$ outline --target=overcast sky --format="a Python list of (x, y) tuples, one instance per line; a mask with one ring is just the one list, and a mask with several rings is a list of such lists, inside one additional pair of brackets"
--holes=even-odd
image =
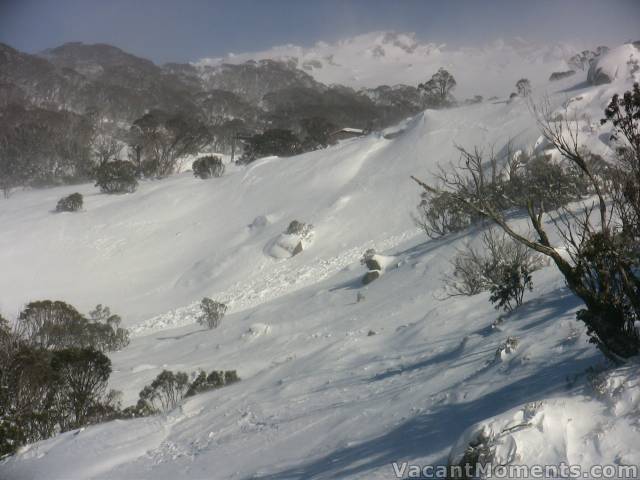
[(619, 43), (629, 40), (640, 40), (640, 0), (422, 0), (231, 0), (225, 1), (183, 0), (0, 0), (0, 41), (19, 49), (32, 53), (70, 41), (109, 43), (159, 63), (170, 61), (184, 62), (235, 52), (263, 50), (271, 46), (288, 43), (309, 46), (320, 40), (329, 41), (375, 30), (413, 31), (422, 40), (455, 45), (468, 45), (517, 36), (542, 41), (584, 40), (594, 45)]

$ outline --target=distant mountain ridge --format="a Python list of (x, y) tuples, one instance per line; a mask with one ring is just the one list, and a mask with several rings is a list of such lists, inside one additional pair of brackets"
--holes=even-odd
[[(424, 107), (415, 86), (406, 86), (390, 95), (377, 91), (359, 91), (337, 86), (327, 86), (290, 61), (269, 59), (250, 60), (240, 63), (221, 63), (217, 65), (201, 65), (170, 63), (160, 66), (110, 45), (72, 42), (33, 55), (21, 52), (7, 45), (0, 44), (0, 106), (12, 103), (25, 103), (42, 108), (57, 110), (62, 109), (80, 113), (97, 108), (105, 118), (120, 122), (131, 122), (151, 110), (179, 111), (207, 117), (223, 115), (223, 120), (240, 119), (249, 123), (251, 128), (260, 128), (266, 125), (289, 127), (287, 119), (292, 117), (291, 102), (303, 92), (308, 108), (332, 121), (344, 121), (350, 125), (363, 127), (373, 121), (388, 123), (386, 119), (394, 121), (415, 113)], [(345, 111), (337, 115), (334, 106), (338, 90)], [(293, 119), (305, 116), (305, 111), (293, 112)], [(331, 106), (331, 112), (324, 111), (327, 105)], [(280, 103), (286, 105), (284, 114)]]
[(319, 42), (308, 48), (290, 44), (273, 47), (263, 51), (234, 54), (216, 58), (204, 58), (193, 64), (199, 67), (208, 67), (231, 63), (236, 64), (249, 60), (274, 59), (288, 62), (307, 72), (320, 82), (327, 84), (337, 83), (356, 88), (372, 88), (382, 85), (406, 84), (415, 85), (426, 80), (441, 67), (449, 69), (458, 80), (457, 93), (462, 97), (502, 95), (521, 77), (527, 77), (534, 83), (546, 81), (552, 71), (566, 70), (568, 59), (588, 46), (563, 43), (543, 45), (517, 38), (509, 40), (497, 40), (486, 45), (452, 48), (442, 44), (418, 41), (416, 34), (390, 31), (377, 31), (351, 37), (331, 43)]

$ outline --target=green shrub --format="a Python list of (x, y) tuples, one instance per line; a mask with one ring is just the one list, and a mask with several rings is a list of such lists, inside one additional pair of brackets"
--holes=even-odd
[(190, 385), (185, 396), (188, 397), (210, 390), (219, 388), (236, 382), (240, 380), (235, 370), (223, 371), (217, 371), (213, 370), (208, 376), (204, 371), (200, 371), (198, 375)]
[(525, 246), (511, 239), (504, 234), (499, 234), (494, 230), (490, 230), (483, 235), (482, 240), (483, 250), (479, 251), (468, 245), (465, 249), (458, 252), (451, 262), (453, 267), (453, 273), (444, 279), (450, 296), (463, 295), (472, 296), (484, 291), (490, 291), (490, 303), (497, 304), (495, 308), (503, 308), (509, 311), (522, 304), (525, 291), (532, 288), (531, 273), (542, 267), (541, 257), (533, 252)]
[(79, 193), (74, 193), (70, 195), (62, 198), (57, 202), (56, 208), (56, 212), (75, 212), (81, 210), (83, 206), (83, 196)]
[(216, 156), (205, 156), (199, 158), (193, 162), (192, 169), (195, 176), (202, 179), (207, 179), (213, 177), (219, 177), (223, 175), (225, 170), (225, 166), (220, 158)]
[(96, 186), (100, 187), (101, 191), (108, 194), (121, 193), (132, 193), (137, 189), (138, 183), (136, 177), (136, 168), (134, 164), (128, 161), (117, 160), (105, 163), (98, 168), (96, 175)]

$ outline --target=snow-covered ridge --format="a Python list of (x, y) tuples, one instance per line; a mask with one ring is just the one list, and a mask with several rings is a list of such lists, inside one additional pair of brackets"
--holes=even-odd
[(561, 43), (550, 45), (540, 45), (517, 38), (509, 40), (497, 40), (486, 45), (462, 48), (450, 48), (443, 44), (419, 41), (414, 33), (401, 33), (382, 31), (364, 34), (330, 43), (320, 42), (307, 48), (289, 44), (275, 47), (263, 51), (232, 54), (223, 57), (202, 59), (194, 64), (201, 67), (220, 65), (224, 63), (242, 63), (249, 60), (274, 59), (292, 62), (317, 80), (326, 84), (336, 83), (354, 87), (375, 87), (379, 85), (409, 84), (415, 85), (426, 80), (441, 67), (449, 69), (458, 81), (457, 96), (464, 98), (479, 94), (486, 96), (507, 96), (519, 78), (526, 77), (538, 85), (546, 81), (552, 72), (567, 70), (566, 60), (584, 47)]

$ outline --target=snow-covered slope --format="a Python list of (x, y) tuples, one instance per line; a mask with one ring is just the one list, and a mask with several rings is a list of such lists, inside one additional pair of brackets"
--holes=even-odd
[[(162, 370), (237, 369), (242, 382), (188, 399), (169, 414), (89, 427), (25, 447), (17, 455), (0, 464), (0, 479), (259, 478), (276, 479), (393, 478), (392, 461), (442, 465), (480, 431), (493, 433), (503, 456), (517, 463), (640, 463), (637, 409), (640, 390), (635, 370), (618, 370), (595, 382), (586, 370), (602, 361), (573, 315), (580, 304), (568, 291), (552, 266), (534, 273), (534, 290), (521, 308), (501, 320), (484, 295), (442, 300), (441, 278), (455, 249), (479, 237), (476, 229), (429, 242), (414, 228), (410, 215), (419, 193), (409, 174), (428, 179), (439, 163), (455, 160), (454, 144), (502, 147), (510, 138), (516, 148), (534, 148), (540, 136), (523, 98), (439, 111), (427, 111), (393, 129), (392, 139), (380, 134), (349, 140), (328, 149), (290, 158), (266, 158), (244, 168), (230, 168), (223, 178), (201, 181), (185, 173), (163, 181), (144, 182), (134, 195), (102, 196), (90, 185), (20, 192), (0, 204), (0, 266), (2, 313), (11, 317), (26, 300), (60, 297), (86, 310), (100, 301), (112, 307), (137, 334), (128, 348), (111, 355), (114, 368), (111, 386), (122, 391), (125, 406), (134, 402), (138, 391)], [(611, 95), (629, 87), (629, 79), (616, 79), (613, 84), (587, 88), (578, 77), (537, 88), (537, 96), (547, 89), (555, 106), (566, 104), (582, 113), (581, 136), (591, 149), (605, 155), (610, 153), (607, 130), (597, 122)], [(315, 225), (312, 240), (295, 256), (275, 259), (269, 248), (293, 219)], [(198, 300), (205, 295), (230, 303), (229, 312), (218, 329), (206, 331), (194, 323)], [(364, 288), (359, 281), (365, 272), (358, 259), (370, 247), (393, 260), (386, 263), (384, 276)], [(85, 211), (77, 214), (51, 214), (56, 199), (75, 190), (85, 194)], [(518, 432), (504, 430), (525, 419), (529, 426)], [(510, 336), (518, 341), (508, 353), (503, 347)]]
[(221, 58), (207, 58), (195, 63), (201, 66), (215, 66), (224, 63), (241, 63), (249, 60), (274, 59), (292, 61), (319, 81), (328, 84), (336, 83), (356, 87), (376, 87), (380, 85), (408, 84), (413, 85), (426, 81), (441, 67), (447, 68), (459, 82), (455, 92), (457, 97), (463, 99), (479, 94), (486, 97), (507, 95), (512, 91), (517, 80), (524, 77), (529, 78), (535, 87), (545, 83), (552, 72), (567, 70), (567, 60), (574, 54), (583, 49), (581, 45), (574, 46), (566, 44), (540, 45), (516, 38), (508, 41), (499, 40), (483, 46), (460, 48), (450, 48), (445, 45), (419, 41), (413, 33), (383, 32), (367, 33), (332, 43), (320, 42), (308, 48), (291, 45), (284, 45), (257, 52), (230, 54)]

